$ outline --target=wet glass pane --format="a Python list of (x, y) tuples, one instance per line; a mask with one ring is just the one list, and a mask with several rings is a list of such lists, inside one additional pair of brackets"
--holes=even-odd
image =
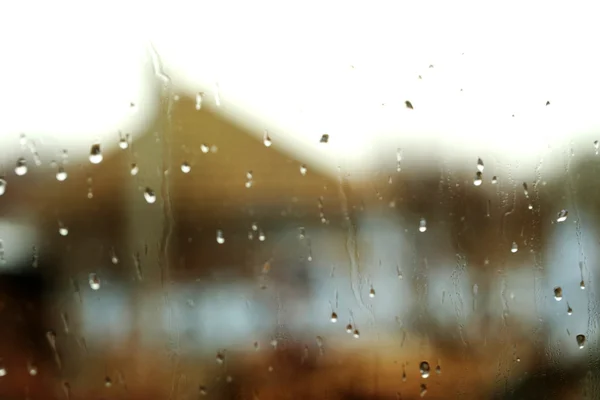
[(53, 399), (489, 399), (598, 399), (598, 272), (600, 181), (599, 61), (592, 50), (598, 33), (591, 4), (564, 9), (545, 4), (492, 7), (469, 2), (430, 5), (387, 2), (362, 8), (347, 4), (287, 6), (263, 1), (250, 4), (152, 5), (143, 19), (139, 10), (109, 6), (101, 10), (42, 8), (35, 19), (28, 7), (18, 6), (0, 26), (4, 88), (0, 93), (0, 398)]

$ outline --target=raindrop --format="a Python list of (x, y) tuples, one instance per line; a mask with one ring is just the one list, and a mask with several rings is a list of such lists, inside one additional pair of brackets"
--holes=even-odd
[(120, 140), (119, 141), (119, 147), (123, 150), (127, 149), (129, 147), (128, 138), (127, 136), (121, 136)]
[(597, 140), (594, 141), (595, 154), (597, 155), (599, 154), (600, 142)]
[(19, 158), (16, 163), (15, 170), (15, 174), (19, 176), (23, 176), (24, 175), (28, 172), (28, 169), (26, 161), (24, 158)]
[(2, 364), (0, 364), (0, 377), (3, 377), (7, 375), (7, 371), (4, 365)]
[(147, 187), (144, 192), (144, 197), (146, 201), (148, 204), (152, 204), (155, 203), (156, 199), (156, 195), (154, 191), (151, 188)]
[(421, 232), (425, 232), (427, 229), (427, 223), (424, 217), (420, 219), (419, 227), (419, 231)]
[(327, 134), (323, 134), (320, 139), (320, 143), (324, 144), (328, 143), (329, 139), (329, 135)]
[(413, 107), (413, 106), (411, 102), (407, 100), (406, 102), (405, 100), (405, 104), (406, 108), (411, 109), (412, 111)]
[(246, 174), (247, 182), (246, 180), (245, 187), (247, 188), (251, 188), (253, 184), (253, 173), (252, 171), (248, 171)]
[(265, 241), (266, 237), (263, 231), (261, 229), (258, 234), (258, 237), (259, 241)]
[(406, 372), (403, 370), (402, 377), (402, 381), (405, 382), (406, 382), (407, 378)]
[(208, 145), (204, 144), (201, 144), (200, 148), (203, 154), (204, 153), (208, 153), (210, 149)]
[(28, 366), (28, 372), (30, 375), (31, 376), (36, 376), (38, 372), (37, 366), (30, 364)]
[(569, 212), (565, 209), (564, 209), (559, 212), (558, 211), (557, 218), (557, 222), (563, 222), (567, 219), (568, 213)]
[(352, 325), (350, 324), (348, 324), (345, 329), (346, 329), (346, 332), (350, 334), (352, 333), (353, 329)]
[(199, 390), (200, 395), (204, 396), (207, 395), (208, 390), (207, 389), (205, 386), (201, 386), (200, 385)]
[(528, 188), (528, 187), (527, 183), (523, 182), (523, 186), (524, 192), (525, 197), (527, 198), (529, 197)]
[(567, 315), (570, 315), (568, 316), (572, 315), (573, 311), (569, 304), (567, 304), (568, 308), (567, 309)]
[(585, 284), (584, 280), (581, 280), (580, 284), (580, 288), (581, 290), (585, 290)]
[(5, 179), (1, 178), (0, 179), (0, 196), (4, 195), (6, 191), (6, 189), (7, 183)]
[(375, 291), (373, 287), (372, 286), (369, 293), (369, 297), (374, 298), (375, 296)]
[(264, 132), (263, 139), (263, 143), (265, 147), (269, 147), (272, 145), (272, 141), (268, 133), (269, 132), (265, 130)]
[(223, 244), (225, 242), (225, 238), (224, 238), (222, 230), (217, 230), (216, 233), (216, 240), (218, 244)]
[(56, 179), (59, 181), (64, 181), (67, 179), (68, 175), (67, 173), (62, 166), (59, 166), (56, 175)]
[(437, 375), (440, 375), (441, 373), (441, 366), (439, 364), (436, 366), (436, 370), (435, 370)]
[(130, 170), (130, 174), (133, 176), (137, 175), (139, 171), (139, 168), (136, 163), (132, 163), (131, 166)]
[(355, 329), (353, 333), (354, 338), (358, 339), (359, 337), (360, 339), (360, 333), (358, 329)]
[(181, 165), (181, 171), (186, 174), (190, 172), (191, 171), (191, 167), (189, 163), (187, 162), (183, 162)]
[(422, 361), (424, 362), (421, 362), (419, 367), (420, 369), (420, 373), (422, 378), (428, 378), (430, 373), (430, 366), (428, 362), (426, 361)]
[(97, 291), (95, 290), (99, 290), (101, 285), (100, 279), (98, 278), (97, 274), (93, 273), (90, 273), (89, 278), (89, 284), (91, 289)]
[(92, 144), (89, 157), (89, 161), (94, 164), (98, 164), (103, 161), (103, 157), (101, 149), (100, 144)]
[(477, 169), (479, 172), (483, 172), (484, 170), (484, 164), (482, 159), (480, 158), (478, 158), (477, 163)]
[(332, 312), (331, 315), (331, 321), (332, 323), (336, 323), (338, 321), (338, 317), (336, 313), (334, 312)]
[(201, 110), (202, 106), (202, 102), (204, 93), (202, 92), (198, 92), (196, 95), (196, 102), (195, 107), (197, 111)]
[(516, 242), (513, 242), (511, 247), (511, 251), (512, 253), (516, 253), (518, 250), (518, 246)]
[(67, 227), (63, 226), (59, 226), (59, 234), (62, 236), (67, 236), (69, 233), (69, 231)]
[(301, 175), (305, 176), (307, 172), (307, 168), (306, 165), (302, 164), (300, 167), (300, 171)]
[(420, 397), (424, 397), (427, 392), (427, 386), (425, 384), (421, 384), (420, 387)]
[(251, 226), (252, 231), (258, 231), (258, 226), (256, 222), (253, 222)]
[(583, 349), (585, 345), (586, 341), (586, 339), (585, 335), (581, 334), (578, 334), (576, 337), (577, 344), (581, 350), (582, 349)]
[(216, 362), (219, 364), (223, 364), (225, 359), (225, 356), (223, 352), (218, 352), (216, 356)]
[(554, 297), (556, 301), (561, 301), (563, 297), (562, 287), (555, 287), (554, 290)]
[(397, 172), (401, 172), (401, 164), (403, 156), (403, 152), (401, 148), (398, 148), (396, 154), (396, 158), (397, 164), (396, 166)]
[(483, 182), (482, 177), (482, 173), (478, 171), (474, 179), (473, 184), (476, 186), (480, 186), (482, 183)]
[(105, 387), (108, 388), (112, 387), (112, 381), (109, 376), (105, 377), (104, 384)]

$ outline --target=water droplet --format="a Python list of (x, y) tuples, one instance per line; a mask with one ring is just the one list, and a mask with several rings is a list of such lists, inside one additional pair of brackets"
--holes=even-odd
[(528, 190), (528, 186), (527, 183), (523, 182), (523, 188), (525, 197), (528, 198), (529, 196)]
[(218, 352), (216, 356), (216, 360), (217, 364), (223, 364), (225, 359), (225, 354), (222, 352)]
[(16, 175), (21, 176), (25, 175), (28, 171), (28, 169), (26, 161), (24, 158), (19, 158), (16, 163), (15, 170), (14, 170)]
[(137, 175), (139, 171), (139, 168), (136, 163), (132, 163), (131, 166), (130, 170), (130, 174), (133, 176)]
[(265, 130), (263, 137), (263, 143), (265, 147), (269, 147), (272, 145), (272, 141), (268, 133), (269, 132)]
[(251, 226), (251, 229), (254, 231), (258, 231), (258, 226), (256, 222), (253, 222)]
[(261, 229), (258, 234), (258, 237), (259, 241), (265, 241), (266, 237), (263, 231)]
[(223, 244), (225, 242), (225, 238), (224, 238), (222, 230), (217, 230), (216, 233), (216, 240), (218, 244)]
[(67, 227), (63, 226), (59, 226), (59, 234), (62, 236), (67, 236), (69, 233), (69, 231)]
[(198, 92), (196, 95), (196, 102), (195, 107), (197, 111), (201, 110), (202, 106), (202, 102), (204, 94), (203, 92)]
[(34, 364), (29, 364), (28, 367), (28, 372), (30, 375), (31, 376), (36, 376), (38, 372), (38, 370), (37, 366), (33, 365)]
[(331, 321), (332, 323), (336, 323), (338, 321), (338, 317), (336, 313), (334, 312), (332, 312), (331, 315)]
[(372, 286), (369, 293), (369, 297), (374, 298), (375, 296), (375, 291), (373, 287)]
[(89, 157), (89, 161), (94, 164), (98, 164), (103, 161), (103, 157), (101, 149), (100, 144), (92, 144)]
[(6, 191), (7, 183), (5, 179), (0, 178), (0, 196), (4, 195)]
[(567, 309), (567, 315), (570, 315), (568, 316), (572, 315), (573, 311), (569, 304), (567, 304), (568, 308)]
[(428, 378), (430, 373), (430, 366), (428, 362), (426, 361), (422, 361), (424, 362), (421, 362), (419, 367), (421, 376), (423, 378)]
[(307, 168), (306, 165), (302, 164), (300, 167), (300, 171), (301, 175), (305, 176), (307, 172)]
[(491, 181), (492, 184), (497, 184), (498, 180), (496, 176), (493, 176), (492, 180)]
[(353, 333), (354, 338), (358, 339), (359, 337), (360, 339), (360, 333), (358, 329), (355, 329)]
[(7, 371), (5, 366), (2, 364), (0, 364), (0, 377), (3, 377), (7, 375)]
[(424, 397), (427, 392), (427, 386), (425, 384), (421, 384), (420, 387), (420, 397)]
[(204, 396), (207, 395), (208, 390), (207, 389), (205, 386), (201, 386), (200, 385), (199, 390), (200, 395)]
[(329, 140), (329, 134), (323, 134), (320, 139), (320, 143), (323, 144), (327, 144)]
[(352, 325), (350, 324), (348, 324), (345, 329), (346, 329), (346, 332), (350, 334), (352, 333), (353, 329)]
[(476, 167), (479, 172), (483, 172), (484, 170), (484, 164), (482, 159), (480, 158), (478, 158)]
[(247, 182), (246, 180), (245, 187), (247, 188), (251, 188), (253, 184), (253, 173), (252, 171), (248, 171), (246, 174)]
[(419, 231), (421, 232), (425, 232), (427, 229), (427, 223), (424, 217), (420, 219), (419, 227)]
[(119, 141), (119, 145), (120, 149), (124, 150), (128, 148), (129, 146), (128, 135), (126, 136), (121, 136), (120, 140)]
[(482, 177), (482, 173), (478, 171), (474, 179), (473, 183), (475, 186), (479, 186), (481, 185), (483, 181)]
[(396, 154), (397, 168), (397, 172), (401, 172), (401, 164), (403, 157), (403, 152), (401, 148), (398, 148)]
[(412, 110), (413, 108), (413, 106), (411, 102), (407, 100), (405, 102), (406, 109), (407, 108)]
[(147, 203), (151, 204), (155, 203), (156, 199), (156, 197), (155, 193), (151, 188), (147, 187), (144, 192), (144, 197)]
[(559, 212), (558, 211), (557, 218), (556, 222), (563, 222), (567, 219), (568, 213), (569, 212), (565, 209), (564, 209)]
[(580, 288), (581, 290), (585, 290), (585, 284), (584, 280), (581, 280), (580, 284)]
[(439, 364), (436, 366), (436, 370), (435, 370), (437, 375), (440, 375), (441, 373), (441, 366)]
[(112, 387), (112, 381), (109, 376), (105, 377), (104, 384), (105, 387), (108, 388)]
[(98, 278), (97, 274), (93, 273), (90, 273), (89, 278), (89, 284), (91, 289), (97, 291), (95, 290), (99, 290), (101, 285), (100, 279)]
[(583, 349), (585, 345), (586, 341), (586, 339), (585, 335), (581, 334), (578, 334), (576, 337), (577, 344), (581, 350), (582, 349)]
[(600, 142), (597, 140), (594, 141), (595, 154), (597, 155), (599, 154)]
[(518, 250), (518, 244), (515, 242), (513, 242), (511, 247), (511, 251), (512, 253), (516, 253)]
[(563, 297), (562, 287), (555, 287), (554, 290), (554, 297), (556, 301), (561, 301)]
[(67, 179), (68, 175), (67, 173), (61, 165), (59, 168), (58, 166), (58, 170), (56, 174), (56, 179), (59, 181), (64, 181)]
[(206, 144), (201, 144), (200, 148), (203, 154), (204, 153), (208, 153), (210, 149), (208, 145)]
[(186, 174), (190, 172), (191, 171), (191, 167), (189, 163), (187, 162), (183, 162), (181, 165), (181, 171)]

